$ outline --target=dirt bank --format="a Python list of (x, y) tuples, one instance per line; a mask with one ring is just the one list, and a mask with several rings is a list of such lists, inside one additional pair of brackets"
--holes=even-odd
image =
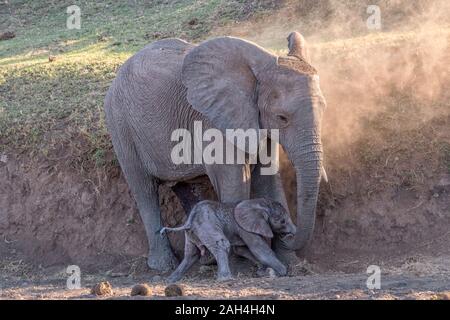
[[(450, 223), (450, 116), (449, 93), (445, 88), (449, 82), (448, 73), (436, 73), (440, 66), (449, 61), (449, 54), (435, 56), (434, 60), (429, 57), (426, 48), (408, 40), (408, 45), (401, 41), (391, 49), (367, 47), (351, 53), (366, 60), (353, 60), (347, 55), (335, 54), (322, 59), (323, 85), (328, 102), (324, 126), (325, 164), (331, 185), (322, 185), (314, 238), (306, 258), (327, 270), (349, 270), (394, 257), (433, 252), (438, 256), (449, 237)], [(135, 205), (119, 168), (112, 160), (114, 156), (110, 145), (104, 156), (109, 165), (102, 167), (73, 164), (72, 153), (80, 161), (83, 147), (83, 135), (73, 134), (60, 145), (49, 147), (54, 135), (68, 134), (62, 130), (49, 132), (42, 143), (48, 149), (45, 154), (7, 149), (1, 154), (0, 169), (0, 229), (2, 249), (33, 265), (49, 266), (75, 264), (92, 271), (127, 268), (139, 261), (144, 271), (147, 246), (143, 227)], [(160, 191), (164, 225), (179, 225), (185, 217), (178, 200), (168, 187), (162, 186)], [(295, 177), (287, 159), (282, 157), (282, 174), (291, 210), (295, 212)], [(182, 234), (174, 234), (171, 239), (177, 254), (181, 256)], [(367, 91), (373, 84), (372, 76), (374, 71), (384, 80), (377, 90)], [(404, 78), (400, 70), (413, 70), (412, 76)], [(389, 65), (379, 57), (383, 52), (388, 54)], [(431, 86), (429, 91), (423, 92), (423, 81)], [(448, 33), (440, 37), (447, 41), (448, 48)], [(351, 87), (352, 97), (346, 94)], [(336, 85), (341, 77), (346, 80)], [(373, 64), (368, 69), (367, 60)], [(207, 186), (212, 197), (213, 190)], [(432, 59), (433, 63), (423, 63)]]
[[(14, 256), (32, 265), (45, 267), (74, 264), (91, 271), (110, 270), (123, 271), (138, 266), (144, 271), (147, 246), (144, 230), (138, 212), (119, 169), (115, 168), (104, 177), (83, 176), (54, 165), (50, 166), (43, 163), (37, 168), (22, 158), (10, 157), (0, 164), (0, 173), (3, 178), (0, 183), (1, 196), (0, 201), (1, 214), (0, 227), (3, 253)], [(327, 185), (322, 187), (317, 223), (312, 245), (306, 257), (322, 269), (349, 271), (380, 261), (403, 255), (435, 252), (439, 254), (450, 237), (449, 229), (450, 186), (448, 174), (441, 173), (430, 178), (421, 190), (411, 190), (407, 187), (386, 187), (384, 191), (371, 194), (359, 192), (371, 185), (367, 173), (356, 174), (352, 177), (345, 177), (344, 189), (339, 187), (335, 170), (330, 168), (332, 195)], [(177, 225), (183, 221), (184, 214), (178, 200), (169, 188), (162, 186), (161, 191), (164, 224)], [(290, 180), (292, 168), (287, 168), (283, 174), (291, 206), (295, 209), (295, 181)], [(181, 235), (171, 241), (180, 256), (182, 247)]]

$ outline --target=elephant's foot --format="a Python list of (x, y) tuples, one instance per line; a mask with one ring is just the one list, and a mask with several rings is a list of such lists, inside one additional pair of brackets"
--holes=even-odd
[(167, 282), (170, 284), (172, 284), (178, 282), (180, 279), (181, 281), (182, 276), (177, 274), (173, 274), (171, 275), (167, 278)]
[(289, 268), (290, 267), (297, 265), (300, 261), (295, 252), (296, 251), (287, 250), (283, 248), (275, 248), (274, 250), (276, 255), (281, 262), (286, 266)]
[(171, 249), (169, 244), (164, 245), (163, 243), (159, 242), (159, 246), (154, 246), (150, 251), (148, 257), (147, 263), (150, 269), (160, 272), (166, 272), (175, 269), (178, 265), (178, 261)]
[(161, 254), (153, 253), (154, 254), (149, 254), (148, 258), (147, 263), (150, 269), (160, 272), (166, 272), (170, 270), (172, 270), (177, 267), (178, 262), (176, 258), (171, 251), (170, 254), (166, 253)]
[(217, 277), (217, 281), (221, 282), (225, 282), (226, 281), (232, 280), (234, 279), (231, 273), (229, 274), (219, 274)]
[(258, 269), (256, 273), (257, 277), (266, 278), (274, 278), (283, 275), (281, 275), (276, 272), (272, 268), (268, 267), (266, 267), (258, 268)]
[(147, 265), (148, 265), (150, 269), (160, 272), (166, 272), (170, 270), (172, 270), (177, 267), (178, 262), (176, 258), (173, 254), (174, 253), (170, 253), (170, 255), (165, 254), (161, 255), (153, 254), (148, 256)]

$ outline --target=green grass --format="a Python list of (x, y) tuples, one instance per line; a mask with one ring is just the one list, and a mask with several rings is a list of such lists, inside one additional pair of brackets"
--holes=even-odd
[[(104, 122), (103, 101), (106, 92), (119, 67), (128, 57), (148, 43), (160, 38), (173, 36), (195, 41), (206, 38), (216, 26), (225, 25), (256, 14), (266, 15), (277, 1), (213, 0), (194, 0), (90, 1), (31, 1), (17, 0), (0, 6), (0, 30), (14, 30), (17, 38), (0, 42), (0, 153), (23, 152), (49, 160), (64, 159), (66, 164), (80, 170), (88, 170), (92, 167), (104, 167), (116, 163)], [(356, 147), (363, 164), (368, 164), (373, 170), (386, 168), (386, 153), (396, 150), (402, 153), (426, 153), (429, 145), (440, 154), (450, 173), (450, 147), (438, 140), (428, 144), (424, 139), (423, 130), (413, 128), (408, 132), (420, 143), (412, 144), (404, 130), (395, 132), (395, 123), (412, 123), (414, 101), (400, 100), (398, 94), (390, 101), (382, 101), (383, 106), (391, 103), (392, 107), (367, 124), (367, 131), (373, 130), (373, 135), (362, 139)], [(356, 50), (368, 50), (372, 47), (385, 47), (400, 46), (415, 39), (415, 32), (389, 33), (372, 33), (359, 37), (316, 43), (311, 47), (328, 57), (343, 57)], [(81, 9), (82, 17), (81, 30), (66, 30), (66, 6), (76, 3)], [(285, 53), (285, 48), (274, 46), (270, 48), (278, 53)], [(450, 34), (449, 26), (435, 32)], [(49, 63), (48, 55), (54, 55), (56, 60)], [(412, 150), (402, 150), (407, 146), (413, 146)], [(408, 168), (399, 168), (401, 174)], [(375, 136), (380, 140), (370, 140)], [(409, 112), (402, 113), (403, 108)]]
[[(0, 18), (0, 30), (6, 30), (10, 29), (15, 31), (17, 36), (14, 40), (1, 42), (0, 59), (8, 57), (20, 58), (38, 55), (42, 52), (49, 52), (53, 54), (59, 54), (82, 48), (102, 41), (109, 52), (133, 52), (149, 42), (162, 37), (175, 36), (190, 39), (195, 39), (203, 36), (215, 26), (242, 18), (244, 5), (250, 1), (226, 0), (179, 0), (165, 1), (161, 0), (133, 1), (34, 1), (16, 0), (7, 5), (3, 4), (3, 9)], [(81, 30), (65, 28), (68, 15), (66, 11), (67, 7), (74, 4), (81, 8)], [(264, 5), (252, 4), (252, 9), (256, 12), (264, 10)]]
[[(1, 4), (0, 30), (10, 30), (16, 33), (15, 39), (0, 42), (0, 152), (10, 149), (28, 151), (49, 158), (63, 146), (70, 144), (75, 153), (70, 159), (76, 166), (92, 163), (98, 166), (104, 166), (111, 146), (104, 124), (102, 107), (104, 96), (119, 66), (132, 54), (150, 42), (167, 37), (179, 37), (190, 40), (199, 40), (207, 35), (212, 28), (261, 12), (273, 6), (272, 1), (214, 0), (189, 0), (103, 1), (31, 1), (17, 0), (7, 4)], [(74, 3), (81, 8), (81, 30), (66, 29), (66, 7)], [(56, 61), (49, 62), (49, 55), (56, 56)]]
[[(105, 132), (102, 108), (104, 95), (111, 81), (114, 77), (116, 69), (124, 61), (119, 57), (95, 61), (65, 60), (48, 63), (41, 62), (30, 66), (18, 66), (6, 68), (0, 72), (1, 85), (0, 90), (1, 99), (0, 104), (0, 135), (3, 147), (9, 146), (26, 150), (45, 145), (56, 145), (64, 139), (69, 133), (84, 134), (97, 148), (100, 141), (106, 136)], [(53, 132), (59, 135), (49, 135)]]

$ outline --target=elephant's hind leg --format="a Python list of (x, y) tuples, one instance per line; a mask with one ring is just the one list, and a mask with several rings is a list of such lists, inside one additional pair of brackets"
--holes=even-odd
[(169, 276), (168, 281), (171, 283), (175, 282), (181, 279), (184, 275), (200, 257), (200, 250), (196, 246), (189, 238), (188, 236), (185, 236), (185, 248), (184, 257), (182, 261), (175, 271)]
[(117, 156), (125, 177), (138, 206), (139, 212), (145, 228), (149, 246), (148, 265), (152, 270), (165, 271), (175, 268), (177, 264), (177, 260), (172, 251), (168, 239), (166, 235), (161, 236), (158, 232), (162, 228), (158, 191), (158, 185), (155, 178), (148, 173), (143, 164), (137, 152), (132, 139), (126, 128), (121, 130), (121, 135), (117, 134), (116, 130), (110, 130), (112, 139)]
[(148, 266), (152, 269), (160, 271), (165, 271), (173, 269), (177, 264), (177, 260), (173, 254), (167, 235), (160, 235), (158, 231), (162, 228), (159, 200), (158, 186), (154, 178), (142, 171), (127, 167), (129, 168), (124, 169), (125, 174), (130, 181), (129, 185), (136, 200), (141, 218), (145, 227), (149, 247), (148, 262)]
[[(178, 182), (172, 189), (179, 199), (184, 210), (186, 215), (189, 215), (194, 205), (203, 200), (216, 200), (216, 196), (212, 190), (211, 185), (207, 176), (197, 178), (194, 180)], [(210, 265), (215, 264), (216, 261), (213, 255), (207, 250), (200, 258), (200, 264), (205, 265)]]
[(217, 281), (224, 281), (232, 279), (232, 274), (229, 265), (229, 255), (231, 248), (230, 242), (219, 228), (209, 228), (200, 226), (199, 229), (201, 228), (203, 232), (196, 232), (199, 239), (211, 253), (215, 258), (217, 262), (218, 269), (217, 276)]

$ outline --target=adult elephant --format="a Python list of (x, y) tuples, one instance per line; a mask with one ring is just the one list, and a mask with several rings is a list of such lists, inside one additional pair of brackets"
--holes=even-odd
[(202, 121), (204, 129), (212, 127), (224, 131), (228, 129), (279, 129), (279, 141), (293, 164), (297, 177), (297, 233), (290, 242), (275, 247), (295, 250), (304, 248), (312, 236), (315, 220), (315, 213), (322, 165), (321, 120), (325, 104), (319, 85), (319, 79), (316, 71), (307, 60), (303, 37), (295, 32), (288, 35), (289, 55), (284, 57), (278, 57), (255, 44), (238, 38), (228, 37), (219, 37), (194, 45), (178, 39), (164, 39), (148, 45), (129, 59), (120, 69), (106, 96), (105, 103), (106, 121), (119, 162), (136, 202), (147, 233), (149, 248), (148, 264), (151, 269), (168, 270), (176, 265), (176, 261), (166, 237), (162, 237), (156, 232), (162, 227), (158, 194), (158, 184), (165, 181), (186, 181), (202, 175), (208, 175), (220, 202), (236, 202), (255, 197), (267, 197), (279, 201), (286, 207), (286, 200), (279, 175), (260, 175), (259, 164), (189, 164), (175, 165), (171, 159), (171, 152), (176, 142), (171, 141), (172, 132), (181, 127), (193, 131), (194, 121)]

